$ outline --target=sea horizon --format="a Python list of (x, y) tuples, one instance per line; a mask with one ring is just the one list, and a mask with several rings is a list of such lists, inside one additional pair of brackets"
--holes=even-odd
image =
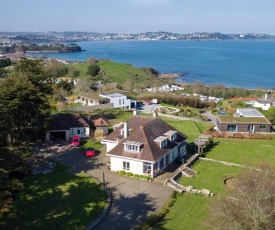
[(162, 73), (177, 73), (185, 75), (175, 80), (176, 82), (183, 83), (193, 83), (198, 81), (203, 84), (210, 85), (222, 84), (227, 87), (232, 87), (254, 89), (263, 88), (268, 89), (275, 88), (275, 40), (225, 40), (187, 41), (178, 40), (174, 41), (96, 41), (76, 42), (85, 51), (74, 53), (37, 53), (31, 55), (38, 57), (45, 56), (51, 58), (55, 58), (72, 61), (86, 61), (88, 57), (93, 57), (97, 59), (108, 59), (112, 61), (128, 64), (138, 67), (148, 67), (153, 68)]

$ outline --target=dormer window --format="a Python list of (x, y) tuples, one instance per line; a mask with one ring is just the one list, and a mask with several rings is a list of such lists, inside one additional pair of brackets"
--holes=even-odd
[(167, 137), (163, 136), (160, 136), (154, 140), (155, 142), (159, 143), (159, 147), (162, 148), (166, 146), (168, 142), (167, 141)]
[(166, 139), (162, 141), (161, 144), (161, 148), (165, 147), (167, 144), (167, 139)]
[(170, 130), (167, 132), (163, 134), (168, 137), (170, 141), (174, 141), (177, 137), (177, 135), (178, 131), (172, 130)]
[(122, 144), (124, 144), (124, 149), (125, 151), (136, 152), (140, 152), (141, 148), (143, 144), (139, 142), (134, 141), (130, 141), (128, 140)]

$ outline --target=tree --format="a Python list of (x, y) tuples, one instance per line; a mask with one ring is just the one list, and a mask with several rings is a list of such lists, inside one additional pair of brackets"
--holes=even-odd
[(52, 78), (46, 75), (43, 68), (44, 66), (44, 58), (34, 59), (21, 58), (15, 65), (15, 70), (13, 73), (14, 76), (26, 76), (29, 81), (43, 93), (47, 94), (51, 94), (52, 90)]
[(100, 70), (99, 66), (92, 64), (88, 66), (87, 70), (87, 74), (88, 74), (93, 77), (98, 75)]
[(99, 61), (94, 58), (93, 57), (89, 57), (86, 62), (90, 65), (96, 65), (97, 63)]
[(80, 72), (81, 71), (75, 70), (75, 67), (71, 65), (70, 65), (68, 69), (68, 73), (69, 77), (74, 78), (79, 76)]
[(44, 69), (45, 73), (50, 77), (55, 78), (65, 75), (67, 72), (67, 70), (64, 64), (54, 59), (53, 59), (49, 61), (48, 61), (45, 66)]
[(218, 198), (211, 208), (210, 229), (239, 230), (260, 230), (275, 229), (275, 173), (274, 168), (272, 168), (268, 165), (262, 165), (261, 168), (262, 171), (258, 171), (251, 169), (241, 174), (237, 179), (235, 183), (233, 183), (226, 196)]
[(47, 79), (42, 69), (42, 64), (40, 60), (25, 60), (25, 59), (18, 62), (14, 73), (4, 79), (0, 87), (0, 118), (1, 116), (0, 125), (0, 132), (2, 140), (6, 140), (10, 144), (17, 142), (29, 141), (37, 139), (41, 133), (44, 133), (49, 115), (50, 109), (48, 98), (48, 93), (51, 92), (51, 88), (47, 81)]

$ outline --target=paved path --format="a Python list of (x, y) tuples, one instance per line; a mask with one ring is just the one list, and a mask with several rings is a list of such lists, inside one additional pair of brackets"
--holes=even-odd
[(107, 215), (94, 229), (98, 230), (113, 229), (125, 230), (134, 229), (147, 217), (161, 208), (169, 198), (173, 190), (157, 182), (148, 182), (117, 175), (117, 174), (110, 172), (107, 167), (108, 158), (102, 153), (92, 158), (85, 157), (84, 150), (77, 148), (70, 148), (66, 142), (62, 144), (42, 147), (41, 154), (47, 155), (53, 159), (72, 167), (74, 173), (84, 171), (89, 175), (103, 182), (103, 173), (104, 171), (105, 181), (107, 186), (112, 192), (114, 200), (110, 211)]

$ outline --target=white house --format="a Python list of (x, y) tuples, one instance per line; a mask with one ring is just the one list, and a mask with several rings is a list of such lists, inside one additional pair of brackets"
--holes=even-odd
[(168, 165), (177, 159), (182, 159), (186, 153), (186, 142), (187, 136), (186, 136), (165, 122), (158, 118), (153, 117), (135, 116), (118, 127), (101, 142), (106, 145), (107, 154), (110, 158), (110, 169), (113, 171), (118, 171), (123, 170), (135, 174), (151, 176), (153, 178), (163, 171)]
[(81, 138), (86, 138), (90, 136), (90, 128), (89, 124), (85, 121), (85, 119), (78, 114), (57, 114), (51, 119), (50, 123), (49, 128), (46, 133), (46, 140), (49, 141), (52, 139), (60, 139), (69, 140), (75, 135), (77, 135)]
[(259, 98), (261, 99), (256, 99), (254, 103), (253, 102), (253, 107), (260, 108), (263, 110), (267, 110), (271, 107), (275, 107), (275, 98), (271, 99)]
[(100, 94), (99, 96), (106, 98), (108, 98), (113, 105), (113, 108), (131, 108), (131, 100), (126, 98), (128, 97), (127, 96), (123, 94), (116, 93), (113, 93), (109, 94)]

